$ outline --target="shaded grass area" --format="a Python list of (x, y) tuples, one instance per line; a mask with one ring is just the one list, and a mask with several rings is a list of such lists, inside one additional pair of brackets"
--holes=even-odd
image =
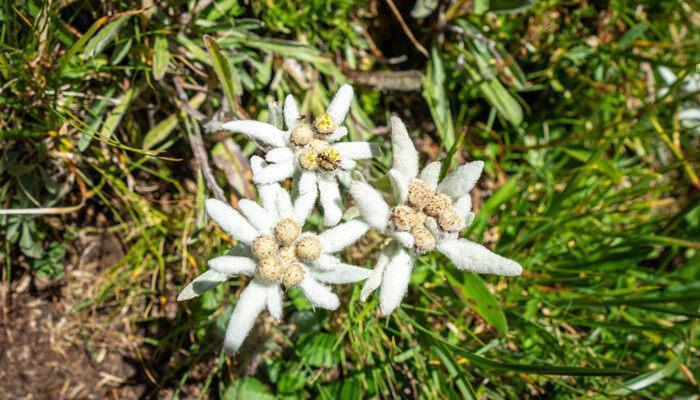
[[(402, 2), (234, 2), (163, 2), (138, 8), (127, 2), (5, 2), (0, 9), (0, 203), (15, 212), (0, 217), (4, 328), (22, 290), (39, 299), (59, 298), (68, 305), (58, 313), (72, 321), (90, 321), (64, 334), (99, 366), (101, 350), (122, 355), (134, 368), (124, 380), (112, 382), (113, 390), (138, 387), (140, 397), (231, 398), (238, 396), (348, 398), (554, 398), (630, 396), (634, 398), (689, 397), (698, 392), (697, 322), (700, 285), (700, 217), (697, 126), (678, 118), (683, 110), (698, 108), (698, 91), (684, 85), (684, 78), (698, 72), (699, 13), (686, 1), (541, 2), (515, 11), (504, 2), (463, 1), (427, 6), (422, 14)], [(359, 302), (359, 286), (338, 288), (344, 303), (336, 312), (315, 311), (292, 290), (281, 325), (261, 317), (240, 355), (225, 357), (219, 343), (232, 305), (245, 282), (233, 280), (184, 305), (174, 303), (179, 288), (205, 269), (206, 259), (225, 253), (234, 244), (203, 217), (202, 200), (220, 193), (232, 202), (255, 195), (246, 158), (257, 151), (253, 143), (217, 131), (221, 121), (249, 117), (275, 121), (274, 102), (293, 92), (307, 114), (322, 111), (334, 90), (345, 80), (355, 84), (357, 96), (348, 125), (352, 137), (373, 140), (385, 150), (382, 157), (360, 167), (365, 176), (386, 187), (390, 152), (385, 124), (391, 112), (403, 117), (424, 159), (444, 159), (446, 168), (471, 159), (485, 159), (485, 173), (473, 194), (477, 218), (466, 235), (519, 262), (527, 272), (519, 278), (480, 277), (457, 272), (443, 256), (422, 256), (402, 308), (388, 319), (379, 318), (376, 301)], [(371, 267), (381, 241), (372, 233), (345, 255), (355, 262)], [(662, 65), (679, 77), (674, 83), (663, 79)], [(94, 238), (110, 237), (108, 246), (91, 244)], [(320, 215), (314, 215), (310, 227), (320, 229)], [(108, 255), (94, 257), (95, 246)]]

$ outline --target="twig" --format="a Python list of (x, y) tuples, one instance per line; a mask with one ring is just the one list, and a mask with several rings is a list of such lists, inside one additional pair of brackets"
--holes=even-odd
[(71, 213), (77, 211), (85, 205), (84, 200), (79, 204), (74, 206), (66, 207), (54, 207), (32, 208), (6, 209), (0, 209), (0, 215), (45, 215), (66, 214)]
[(208, 159), (201, 135), (199, 131), (198, 127), (194, 127), (194, 132), (188, 134), (189, 139), (195, 158), (199, 164), (209, 188), (217, 199), (226, 203), (229, 203), (221, 187), (217, 184), (212, 171), (208, 163)]
[(429, 53), (417, 40), (405, 22), (392, 0), (386, 0), (387, 3), (396, 17), (402, 28), (402, 29), (409, 39), (414, 45), (424, 56), (429, 57)]

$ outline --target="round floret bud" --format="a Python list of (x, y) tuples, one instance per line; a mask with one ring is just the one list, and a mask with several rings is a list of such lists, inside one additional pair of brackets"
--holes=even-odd
[(457, 212), (451, 207), (446, 209), (439, 213), (437, 219), (439, 227), (443, 230), (449, 232), (458, 232), (462, 228), (463, 222), (461, 218)]
[(305, 237), (300, 239), (296, 246), (296, 254), (301, 260), (306, 261), (311, 261), (315, 260), (319, 258), (322, 250), (320, 241), (315, 237)]
[(277, 251), (278, 247), (274, 237), (270, 236), (260, 236), (253, 241), (252, 247), (252, 251), (255, 257), (259, 259), (263, 259), (267, 257), (275, 255)]
[(295, 252), (294, 247), (291, 246), (281, 247), (278, 253), (279, 256), (282, 261), (285, 265), (298, 261)]
[(423, 210), (426, 214), (430, 216), (435, 217), (445, 210), (451, 208), (452, 204), (450, 197), (442, 193), (435, 193), (429, 199)]
[(259, 261), (257, 267), (257, 274), (263, 282), (270, 283), (278, 282), (282, 279), (283, 269), (283, 264), (278, 258), (273, 256), (265, 258)]
[(419, 179), (415, 179), (410, 182), (408, 189), (408, 201), (411, 205), (419, 210), (426, 206), (434, 194), (432, 190), (426, 182)]
[(434, 237), (430, 231), (424, 226), (414, 226), (411, 232), (414, 238), (414, 245), (419, 253), (424, 253), (433, 250), (436, 246), (436, 241)]
[(294, 287), (299, 285), (303, 280), (304, 276), (304, 272), (302, 268), (301, 263), (296, 262), (287, 266), (282, 275), (282, 283), (288, 288)]
[(318, 116), (314, 121), (314, 127), (318, 133), (324, 135), (328, 135), (334, 132), (337, 126), (336, 122), (332, 118), (329, 114), (325, 113)]
[(292, 143), (298, 146), (305, 146), (314, 139), (314, 132), (312, 128), (309, 124), (301, 123), (292, 129), (291, 134), (291, 139)]
[(279, 221), (275, 227), (274, 230), (275, 237), (281, 246), (290, 246), (298, 237), (301, 233), (301, 226), (294, 221), (288, 218), (286, 218)]
[(390, 220), (395, 228), (400, 231), (410, 231), (413, 226), (415, 225), (418, 212), (417, 212), (412, 208), (408, 206), (404, 205), (400, 205), (392, 209), (390, 217)]
[(298, 161), (301, 168), (307, 170), (313, 170), (317, 168), (318, 164), (317, 153), (311, 149), (307, 149), (302, 151), (299, 157)]

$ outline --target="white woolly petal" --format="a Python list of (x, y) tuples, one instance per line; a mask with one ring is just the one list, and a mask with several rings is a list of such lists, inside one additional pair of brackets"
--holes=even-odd
[(385, 250), (380, 254), (376, 264), (371, 274), (367, 279), (364, 284), (362, 288), (360, 297), (363, 302), (367, 300), (368, 296), (381, 285), (384, 270), (389, 260), (389, 256), (387, 255)]
[(340, 87), (340, 88), (330, 103), (326, 111), (338, 125), (342, 124), (349, 110), (353, 97), (353, 90), (352, 86), (346, 84)]
[(320, 202), (323, 209), (324, 219), (324, 225), (329, 227), (334, 226), (341, 220), (342, 214), (342, 204), (338, 184), (334, 177), (326, 178), (318, 177), (318, 186), (320, 198)]
[(253, 182), (259, 185), (264, 184), (268, 184), (283, 181), (293, 175), (294, 169), (294, 165), (292, 161), (289, 161), (267, 165), (253, 174)]
[(408, 183), (403, 176), (404, 175), (397, 170), (391, 169), (388, 173), (389, 178), (392, 186), (392, 190), (396, 204), (403, 204), (407, 201), (408, 191)]
[(238, 204), (241, 211), (248, 221), (262, 234), (270, 235), (274, 225), (275, 221), (265, 209), (252, 200), (246, 199), (241, 199)]
[(285, 124), (288, 130), (292, 130), (298, 124), (300, 115), (298, 110), (297, 103), (293, 95), (289, 94), (285, 99), (284, 108), (284, 114)]
[(350, 187), (350, 192), (365, 221), (369, 224), (369, 226), (380, 231), (384, 231), (387, 226), (390, 213), (390, 207), (384, 200), (381, 194), (365, 182), (357, 181), (353, 181)]
[(338, 258), (331, 255), (322, 253), (319, 258), (311, 262), (311, 263), (316, 270), (322, 271), (333, 270), (339, 267), (340, 261)]
[(251, 276), (255, 273), (256, 265), (256, 261), (248, 257), (228, 256), (221, 256), (208, 260), (207, 264), (210, 268), (222, 274), (225, 274), (230, 276), (235, 275), (240, 275)]
[(275, 148), (268, 151), (265, 156), (265, 160), (272, 163), (280, 163), (288, 161), (292, 159), (293, 155), (293, 151), (288, 147), (278, 147), (280, 148)]
[(435, 190), (438, 184), (441, 168), (441, 162), (435, 161), (427, 165), (421, 172), (419, 178), (427, 183), (431, 188), (431, 189)]
[(342, 138), (348, 134), (348, 130), (345, 126), (340, 126), (332, 133), (326, 137), (326, 142), (330, 143), (335, 142)]
[(331, 146), (341, 154), (341, 159), (347, 158), (352, 160), (369, 159), (382, 155), (379, 148), (375, 143), (361, 142), (338, 142)]
[(225, 231), (232, 237), (246, 244), (251, 244), (259, 235), (258, 231), (251, 225), (246, 220), (241, 214), (227, 204), (215, 199), (207, 199), (205, 202), (205, 208), (209, 216)]
[(474, 186), (482, 173), (484, 162), (482, 161), (474, 161), (461, 166), (456, 170), (446, 176), (438, 186), (438, 191), (447, 195), (453, 199), (459, 199), (470, 191)]
[(267, 300), (266, 286), (253, 280), (249, 284), (243, 291), (237, 302), (229, 321), (224, 342), (224, 348), (229, 352), (233, 353), (238, 349), (251, 329), (257, 317), (266, 306)]
[(393, 154), (393, 162), (392, 169), (398, 170), (403, 176), (408, 183), (418, 175), (418, 153), (407, 132), (405, 125), (399, 118), (395, 116), (391, 118), (391, 135)]
[(456, 239), (437, 243), (438, 250), (450, 259), (454, 263), (456, 267), (463, 270), (467, 270), (481, 274), (494, 274), (511, 276), (522, 274), (522, 267), (516, 262), (496, 254), (492, 252), (483, 246), (464, 239)]
[(348, 158), (341, 158), (340, 164), (340, 168), (343, 170), (351, 170), (355, 168), (356, 166), (356, 161), (352, 159)]
[(275, 147), (285, 147), (284, 136), (284, 132), (270, 124), (253, 120), (239, 120), (226, 123), (220, 129), (243, 134), (247, 137), (254, 140), (258, 140)]
[(414, 244), (414, 237), (409, 232), (397, 231), (392, 231), (391, 236), (402, 246), (408, 249), (412, 249)]
[(385, 268), (379, 295), (380, 299), (379, 303), (381, 314), (385, 316), (391, 313), (401, 302), (407, 291), (413, 267), (413, 259), (404, 249), (398, 249), (389, 261)]
[(471, 195), (468, 193), (457, 199), (453, 206), (455, 210), (462, 219), (466, 218), (467, 213), (471, 211), (472, 206), (472, 202)]
[(250, 163), (251, 171), (255, 174), (262, 170), (267, 164), (266, 163), (262, 158), (256, 155), (254, 155), (250, 157)]
[(359, 220), (352, 220), (338, 225), (331, 229), (328, 229), (317, 236), (322, 246), (322, 253), (335, 253), (353, 244), (367, 232), (368, 228), (367, 224)]
[(314, 278), (311, 275), (307, 270), (301, 283), (300, 286), (305, 295), (314, 307), (319, 307), (331, 310), (335, 310), (339, 305), (339, 298), (332, 292), (330, 288), (320, 283)]
[(274, 284), (269, 286), (266, 288), (267, 294), (266, 302), (268, 310), (270, 314), (274, 319), (279, 320), (282, 318), (283, 302), (283, 293), (281, 288), (278, 284)]
[(284, 189), (280, 186), (277, 186), (277, 195), (276, 202), (278, 214), (281, 218), (294, 218), (294, 210), (292, 202), (288, 191)]
[(182, 290), (177, 297), (177, 301), (185, 301), (196, 297), (208, 290), (227, 280), (229, 275), (217, 271), (212, 269), (203, 273), (197, 277), (184, 288)]
[(362, 268), (357, 266), (338, 262), (333, 270), (315, 270), (310, 272), (314, 278), (320, 282), (332, 284), (338, 284), (353, 283), (361, 281), (371, 276), (372, 270), (366, 268)]
[(316, 176), (313, 172), (306, 171), (301, 174), (300, 179), (295, 179), (295, 186), (296, 197), (294, 200), (294, 220), (303, 225), (311, 213), (318, 197), (318, 190)]
[(691, 108), (679, 111), (678, 115), (678, 119), (681, 120), (696, 121), (700, 121), (700, 108)]
[(658, 70), (661, 76), (666, 82), (669, 86), (673, 84), (677, 79), (676, 75), (667, 67), (665, 66), (660, 66), (659, 65)]

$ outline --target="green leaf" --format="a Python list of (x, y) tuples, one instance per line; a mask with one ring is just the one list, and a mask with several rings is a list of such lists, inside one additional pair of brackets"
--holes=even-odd
[(268, 387), (257, 379), (252, 377), (247, 377), (236, 381), (225, 390), (223, 398), (227, 400), (274, 400), (274, 396)]
[(167, 68), (170, 58), (170, 54), (168, 48), (168, 42), (166, 37), (162, 36), (157, 36), (154, 42), (153, 69), (153, 73), (154, 79), (158, 81), (162, 79), (166, 72)]
[(135, 96), (136, 92), (135, 86), (131, 86), (118, 101), (118, 105), (114, 108), (104, 122), (98, 136), (104, 139), (110, 138), (118, 126), (129, 107)]
[(127, 15), (117, 19), (108, 24), (99, 31), (87, 44), (82, 54), (82, 58), (91, 58), (100, 53), (101, 53), (106, 46), (119, 31), (123, 24), (131, 17)]
[(477, 237), (481, 238), (487, 226), (490, 216), (496, 212), (500, 206), (513, 197), (517, 189), (521, 177), (517, 175), (513, 177), (496, 191), (493, 195), (486, 200), (479, 211), (473, 223), (470, 227), (470, 231), (475, 232)]
[(497, 330), (501, 336), (505, 336), (507, 329), (507, 321), (504, 313), (495, 297), (492, 294), (480, 276), (472, 273), (465, 274), (461, 283), (452, 274), (447, 273), (448, 280), (459, 297), (465, 305), (469, 307), (482, 317), (486, 322)]
[(306, 375), (303, 371), (297, 370), (290, 370), (292, 371), (287, 371), (282, 374), (277, 385), (277, 392), (285, 394), (291, 394), (299, 391), (303, 389), (307, 379)]
[(443, 64), (439, 53), (437, 49), (433, 48), (431, 52), (431, 61), (429, 64), (424, 83), (423, 95), (427, 102), (434, 122), (438, 130), (441, 140), (441, 145), (443, 149), (450, 150), (455, 141), (455, 136), (454, 129), (449, 102), (444, 88), (445, 80), (445, 74)]
[(411, 12), (411, 16), (417, 19), (426, 17), (433, 13), (439, 4), (438, 0), (417, 0)]
[[(170, 133), (177, 127), (178, 121), (178, 115), (184, 115), (185, 111), (183, 110), (178, 113), (173, 113), (160, 122), (145, 134), (142, 147), (145, 151), (152, 148), (167, 138)], [(207, 97), (204, 93), (198, 93), (187, 103), (194, 109), (198, 109)]]
[(229, 108), (233, 114), (237, 114), (236, 106), (238, 103), (237, 99), (239, 94), (235, 91), (231, 68), (227, 59), (224, 55), (219, 45), (211, 36), (205, 35), (204, 40), (206, 47), (208, 51), (216, 74), (222, 86), (223, 90), (228, 102)]
[(303, 339), (300, 347), (299, 354), (303, 362), (307, 363), (311, 366), (316, 367), (320, 367), (331, 368), (338, 360), (338, 356), (334, 349), (336, 341), (336, 337), (324, 332), (307, 336)]

